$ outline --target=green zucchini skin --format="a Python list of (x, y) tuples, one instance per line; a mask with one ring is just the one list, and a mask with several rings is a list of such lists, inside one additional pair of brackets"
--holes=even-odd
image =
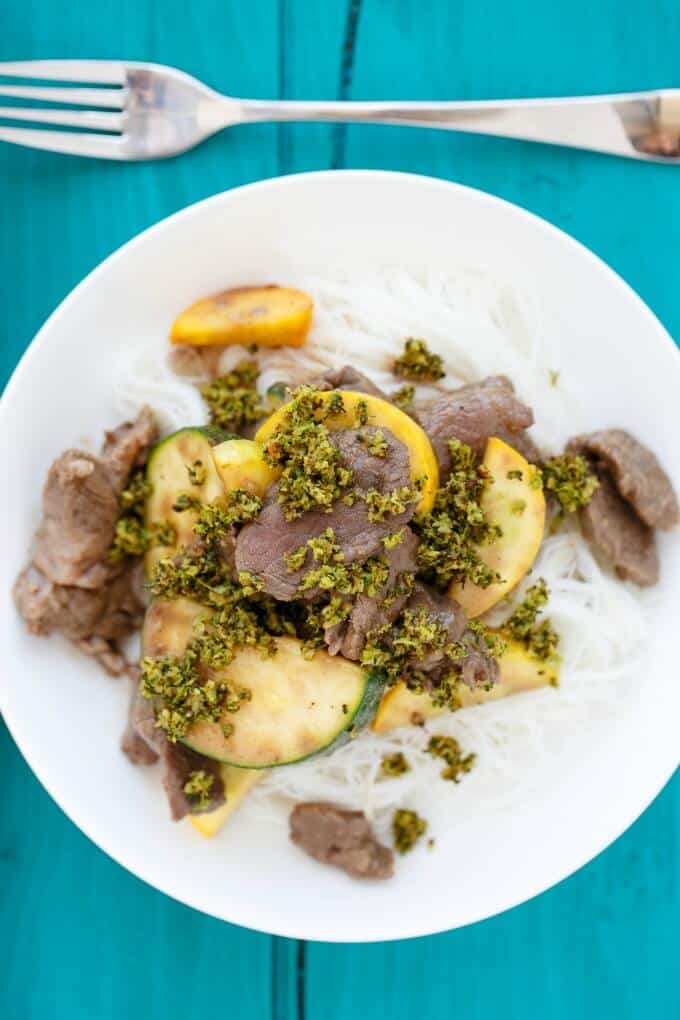
[[(348, 717), (349, 721), (343, 729), (334, 736), (329, 742), (306, 755), (270, 763), (260, 764), (249, 762), (238, 762), (228, 758), (211, 754), (200, 742), (193, 742), (188, 735), (181, 740), (186, 746), (200, 754), (233, 768), (267, 770), (284, 766), (294, 765), (320, 757), (325, 757), (345, 745), (369, 725), (376, 713), (385, 685), (384, 678), (376, 674), (368, 674), (366, 680), (366, 687), (354, 714)], [(234, 724), (238, 726), (238, 713), (234, 717)]]
[(375, 717), (386, 686), (386, 677), (380, 670), (374, 670), (367, 674), (367, 680), (364, 694), (347, 728), (340, 733), (328, 746), (315, 754), (308, 756), (311, 758), (332, 753), (349, 742), (365, 729), (369, 727)]
[[(184, 428), (164, 438), (153, 448), (147, 462), (146, 476), (150, 492), (146, 502), (145, 521), (147, 527), (168, 522), (174, 527), (178, 539), (173, 547), (152, 547), (147, 553), (145, 559), (145, 570), (147, 578), (152, 578), (155, 567), (161, 558), (172, 556), (183, 546), (189, 544), (194, 540), (193, 529), (196, 515), (191, 509), (179, 514), (172, 510), (172, 505), (181, 493), (190, 491), (203, 502), (213, 502), (223, 495), (223, 487), (212, 458), (211, 449), (231, 436), (223, 430), (210, 426)], [(197, 458), (203, 462), (208, 476), (205, 484), (197, 487), (191, 485), (187, 470)]]

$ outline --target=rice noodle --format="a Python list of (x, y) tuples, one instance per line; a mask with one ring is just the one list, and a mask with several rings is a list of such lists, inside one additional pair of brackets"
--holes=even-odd
[[(243, 809), (282, 823), (290, 801), (323, 798), (365, 810), (384, 837), (394, 808), (413, 805), (435, 823), (451, 808), (452, 785), (437, 778), (442, 765), (424, 751), (429, 732), (449, 733), (479, 757), (475, 768), (453, 792), (457, 821), (480, 810), (500, 809), (524, 795), (546, 756), (558, 752), (571, 737), (604, 716), (611, 717), (638, 667), (648, 634), (649, 597), (616, 579), (594, 559), (574, 522), (545, 540), (531, 575), (545, 577), (551, 591), (549, 614), (561, 637), (562, 669), (559, 689), (548, 688), (469, 709), (384, 735), (364, 733), (331, 755), (270, 771), (251, 792)], [(560, 451), (568, 437), (586, 427), (578, 402), (553, 384), (542, 352), (540, 314), (533, 295), (495, 275), (472, 268), (451, 267), (415, 275), (393, 267), (333, 277), (304, 277), (290, 282), (308, 291), (315, 300), (314, 325), (305, 348), (260, 350), (261, 392), (277, 380), (296, 383), (326, 369), (352, 363), (388, 391), (397, 385), (388, 368), (406, 336), (424, 336), (433, 350), (444, 355), (448, 375), (435, 389), (448, 389), (494, 374), (508, 374), (521, 396), (535, 409), (534, 439), (547, 450)], [(167, 364), (167, 340), (161, 336), (122, 366), (120, 410), (132, 414), (143, 402), (155, 407), (167, 431), (206, 420), (205, 408), (193, 384), (174, 375)], [(382, 755), (399, 750), (405, 752), (412, 769), (397, 779), (379, 777)], [(243, 348), (226, 349), (219, 368), (226, 370), (247, 354)], [(508, 605), (489, 614), (489, 623), (499, 623), (510, 611)], [(520, 600), (531, 578), (519, 587), (514, 600)]]

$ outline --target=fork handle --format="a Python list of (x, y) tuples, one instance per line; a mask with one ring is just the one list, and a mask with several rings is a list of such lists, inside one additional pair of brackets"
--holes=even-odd
[[(241, 100), (241, 120), (246, 121), (310, 121), (375, 123), (436, 128), (522, 139), (589, 149), (620, 155), (646, 157), (633, 145), (633, 139), (643, 137), (658, 128), (662, 104), (678, 113), (680, 90), (659, 91), (576, 98), (489, 101), (475, 102), (333, 102)], [(680, 118), (674, 116), (676, 128), (680, 126)]]

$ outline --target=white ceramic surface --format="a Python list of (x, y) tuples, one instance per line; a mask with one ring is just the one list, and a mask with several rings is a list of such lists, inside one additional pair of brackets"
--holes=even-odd
[(396, 879), (388, 884), (360, 884), (312, 863), (264, 825), (238, 816), (220, 839), (203, 842), (188, 825), (172, 825), (155, 775), (131, 767), (117, 748), (127, 692), (58, 640), (40, 640), (27, 636), (11, 604), (10, 586), (24, 559), (39, 508), (40, 486), (50, 462), (62, 449), (99, 436), (116, 418), (109, 395), (113, 360), (126, 346), (166, 331), (177, 311), (197, 296), (238, 283), (288, 279), (300, 270), (322, 271), (337, 256), (359, 250), (365, 258), (392, 259), (397, 251), (414, 265), (450, 258), (519, 268), (537, 291), (546, 343), (567, 382), (577, 386), (591, 426), (619, 423), (652, 444), (680, 489), (680, 355), (657, 320), (626, 284), (591, 253), (547, 223), (494, 197), (439, 180), (376, 172), (328, 172), (266, 181), (213, 197), (158, 224), (115, 253), (74, 290), (41, 329), (9, 384), (0, 407), (0, 459), (13, 495), (1, 507), (2, 533), (10, 538), (0, 565), (1, 646), (3, 650), (2, 710), (14, 737), (35, 774), (74, 823), (119, 863), (172, 897), (225, 920), (283, 935), (337, 941), (368, 941), (426, 934), (470, 923), (513, 906), (545, 890), (583, 865), (627, 828), (659, 791), (677, 766), (680, 696), (675, 655), (680, 558), (677, 535), (664, 539), (660, 606), (646, 668), (623, 713), (538, 776), (530, 796), (506, 815), (480, 810), (474, 818), (437, 835), (437, 852), (400, 859)]

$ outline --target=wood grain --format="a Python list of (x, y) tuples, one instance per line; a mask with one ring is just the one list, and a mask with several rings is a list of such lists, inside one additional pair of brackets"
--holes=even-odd
[[(675, 956), (678, 933), (680, 785), (676, 779), (620, 841), (575, 876), (532, 902), (473, 928), (401, 944), (334, 947), (275, 939), (220, 923), (178, 905), (130, 876), (89, 843), (49, 800), (2, 729), (0, 736), (0, 766), (4, 788), (0, 816), (0, 1015), (8, 1020), (210, 1017), (224, 1013), (245, 1020), (348, 1020), (356, 1017), (557, 1020), (671, 1020), (680, 1015)], [(482, 98), (621, 90), (676, 84), (680, 9), (674, 0), (658, 0), (644, 10), (632, 0), (574, 0), (570, 5), (526, 0), (255, 0), (137, 1), (55, 4), (49, 0), (31, 0), (3, 7), (0, 59), (123, 56), (175, 64), (230, 93), (256, 96), (378, 98)], [(679, 171), (554, 148), (417, 130), (319, 125), (241, 127), (174, 161), (118, 166), (0, 146), (0, 381), (5, 382), (33, 334), (65, 294), (109, 252), (156, 220), (211, 193), (274, 174), (333, 166), (382, 167), (439, 175), (497, 193), (548, 218), (593, 248), (634, 286), (676, 336), (680, 336), (676, 234), (680, 225)]]

